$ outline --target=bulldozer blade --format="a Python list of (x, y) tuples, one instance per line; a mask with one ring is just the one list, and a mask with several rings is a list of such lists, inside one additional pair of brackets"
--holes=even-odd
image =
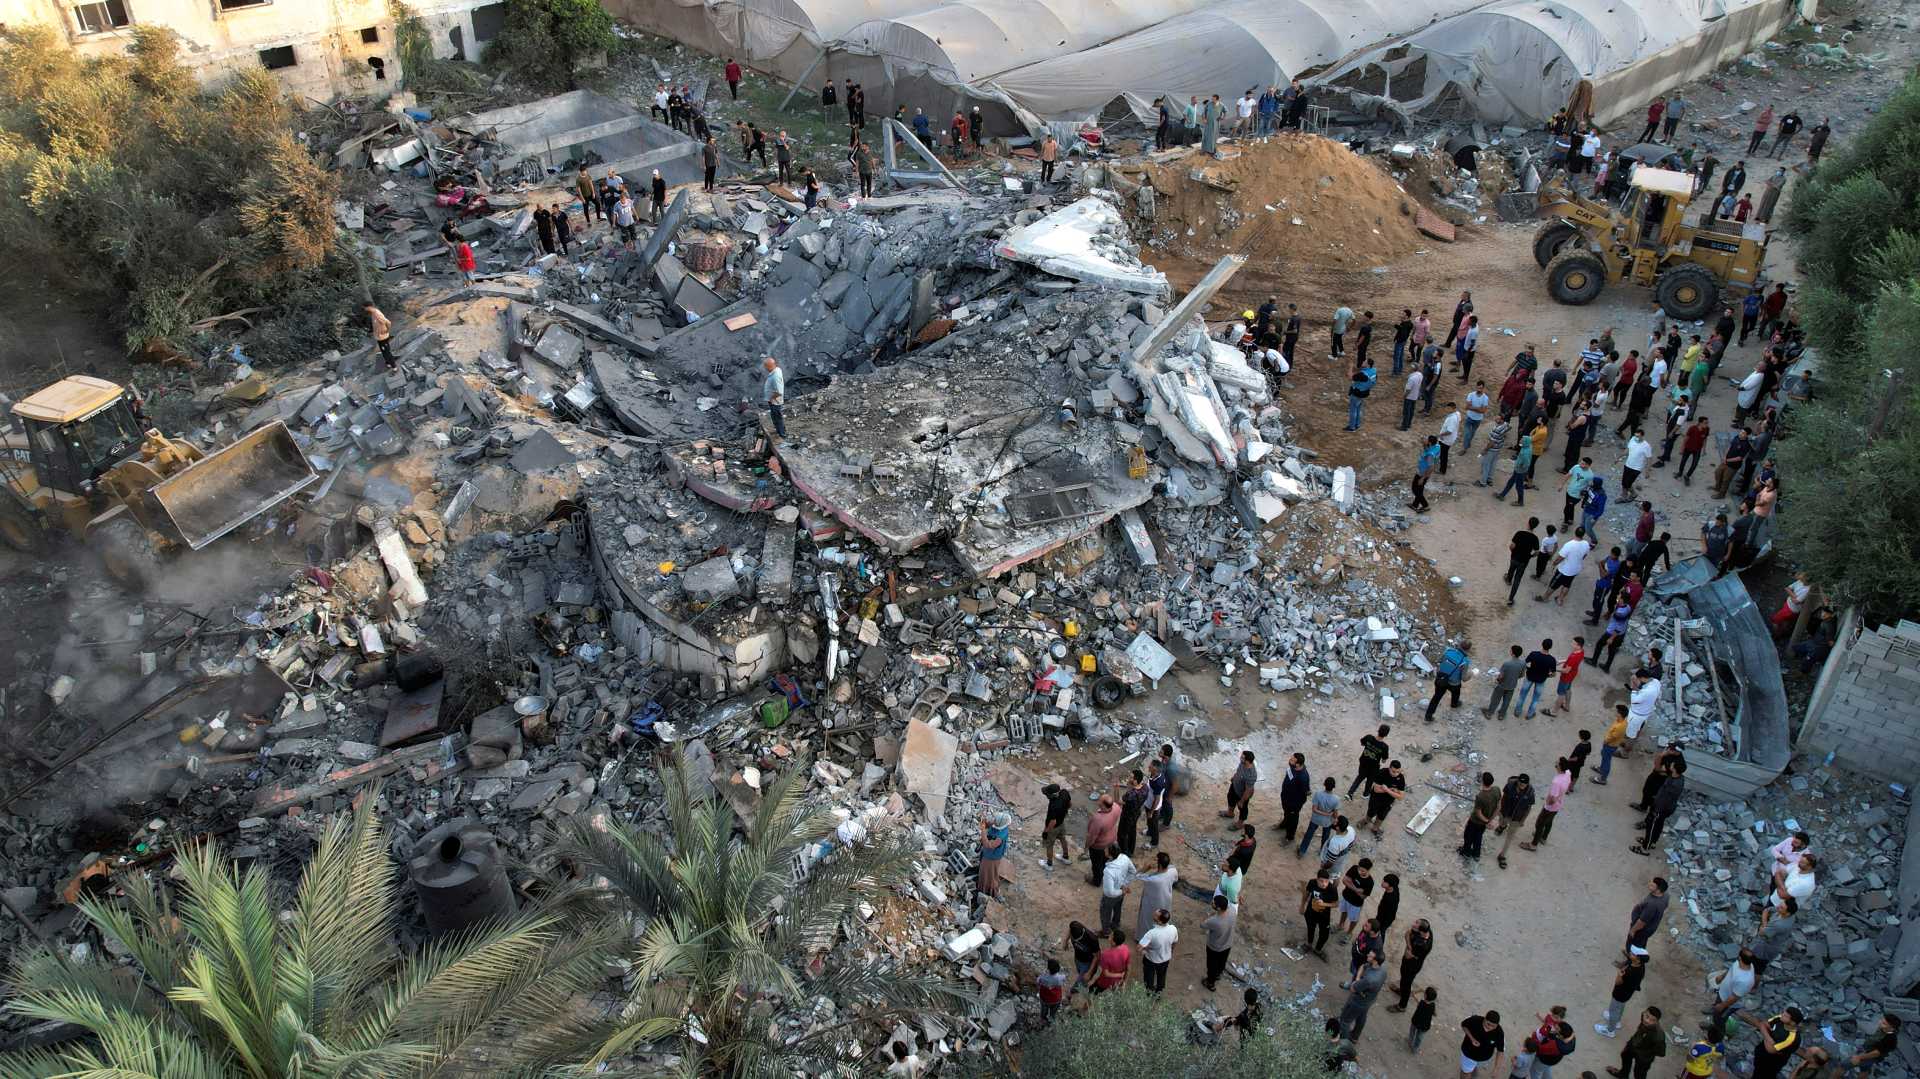
[(283, 422), (275, 421), (259, 428), (156, 485), (149, 492), (181, 539), (190, 549), (199, 550), (313, 484), (319, 478)]

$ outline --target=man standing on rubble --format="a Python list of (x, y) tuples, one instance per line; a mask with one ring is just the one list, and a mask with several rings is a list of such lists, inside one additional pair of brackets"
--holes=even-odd
[(1668, 101), (1663, 115), (1663, 140), (1670, 142), (1679, 124), (1684, 117), (1688, 104), (1682, 95), (1676, 92)]
[(1058, 157), (1058, 140), (1050, 131), (1043, 140), (1039, 153), (1042, 183), (1052, 183)]
[(652, 173), (650, 195), (653, 222), (657, 224), (662, 220), (666, 204), (667, 187), (660, 170), (654, 169)]
[(855, 148), (854, 159), (859, 179), (861, 197), (867, 198), (872, 196), (874, 169), (875, 165), (873, 155), (867, 144), (862, 141)]
[(583, 216), (587, 225), (591, 226), (598, 204), (594, 190), (594, 183), (586, 165), (582, 163), (575, 177), (575, 189), (581, 200)]
[(390, 320), (381, 309), (371, 302), (362, 305), (368, 316), (372, 336), (388, 370), (394, 370), (397, 366), (397, 361), (391, 349), (391, 339), (392, 325)]
[(791, 139), (783, 128), (775, 138), (775, 158), (778, 182), (784, 185), (791, 183), (791, 168), (793, 157)]
[(762, 394), (778, 439), (784, 439), (786, 435), (783, 416), (784, 394), (784, 373), (777, 360), (770, 355), (763, 357), (762, 366), (764, 372)]
[(1301, 318), (1297, 310), (1297, 305), (1290, 303), (1288, 307), (1288, 315), (1283, 332), (1281, 352), (1289, 367), (1293, 365), (1296, 346), (1301, 330)]
[(718, 156), (718, 148), (710, 132), (704, 141), (703, 152), (703, 165), (704, 169), (703, 192), (712, 193), (715, 189), (715, 179), (717, 174)]
[(1136, 874), (1134, 862), (1113, 843), (1105, 849), (1105, 862), (1101, 869), (1100, 932), (1104, 935), (1118, 930), (1125, 898)]
[(623, 243), (631, 250), (636, 238), (636, 221), (634, 204), (630, 194), (626, 190), (622, 189), (614, 210), (614, 223), (618, 229)]

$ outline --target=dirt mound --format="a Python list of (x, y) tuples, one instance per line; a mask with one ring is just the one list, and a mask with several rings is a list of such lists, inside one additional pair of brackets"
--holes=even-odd
[(1149, 246), (1185, 258), (1211, 260), (1228, 253), (1246, 254), (1254, 264), (1273, 261), (1336, 265), (1360, 270), (1409, 255), (1425, 242), (1416, 231), (1412, 214), (1415, 202), (1384, 169), (1335, 141), (1320, 137), (1288, 134), (1245, 145), (1223, 147), (1224, 160), (1212, 160), (1199, 151), (1143, 168), (1157, 192)]

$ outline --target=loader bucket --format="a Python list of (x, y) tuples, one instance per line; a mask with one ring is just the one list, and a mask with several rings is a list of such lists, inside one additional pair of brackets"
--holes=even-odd
[(314, 483), (318, 477), (283, 422), (275, 421), (252, 431), (235, 442), (157, 484), (149, 493), (183, 542), (191, 549), (199, 550)]

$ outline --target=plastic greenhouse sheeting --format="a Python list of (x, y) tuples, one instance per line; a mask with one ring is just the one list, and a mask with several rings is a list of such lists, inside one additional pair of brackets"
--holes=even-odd
[(1497, 0), (1355, 57), (1318, 81), (1362, 87), (1367, 77), (1390, 73), (1396, 80), (1388, 88), (1397, 108), (1412, 113), (1444, 100), (1457, 100), (1480, 119), (1498, 123), (1537, 124), (1549, 119), (1583, 78), (1595, 83), (1596, 118), (1603, 124), (1641, 111), (1653, 96), (1743, 54), (1778, 31), (1795, 14), (1799, 0)]
[(1047, 120), (1091, 119), (1116, 98), (1123, 98), (1140, 119), (1151, 118), (1154, 98), (1168, 95), (1177, 101), (1217, 93), (1230, 104), (1248, 87), (1283, 86), (1293, 77), (1392, 36), (1417, 30), (1438, 19), (1471, 8), (1477, 0), (1227, 0), (1205, 6), (1087, 50), (1048, 59), (999, 74), (988, 81), (1016, 104)]

